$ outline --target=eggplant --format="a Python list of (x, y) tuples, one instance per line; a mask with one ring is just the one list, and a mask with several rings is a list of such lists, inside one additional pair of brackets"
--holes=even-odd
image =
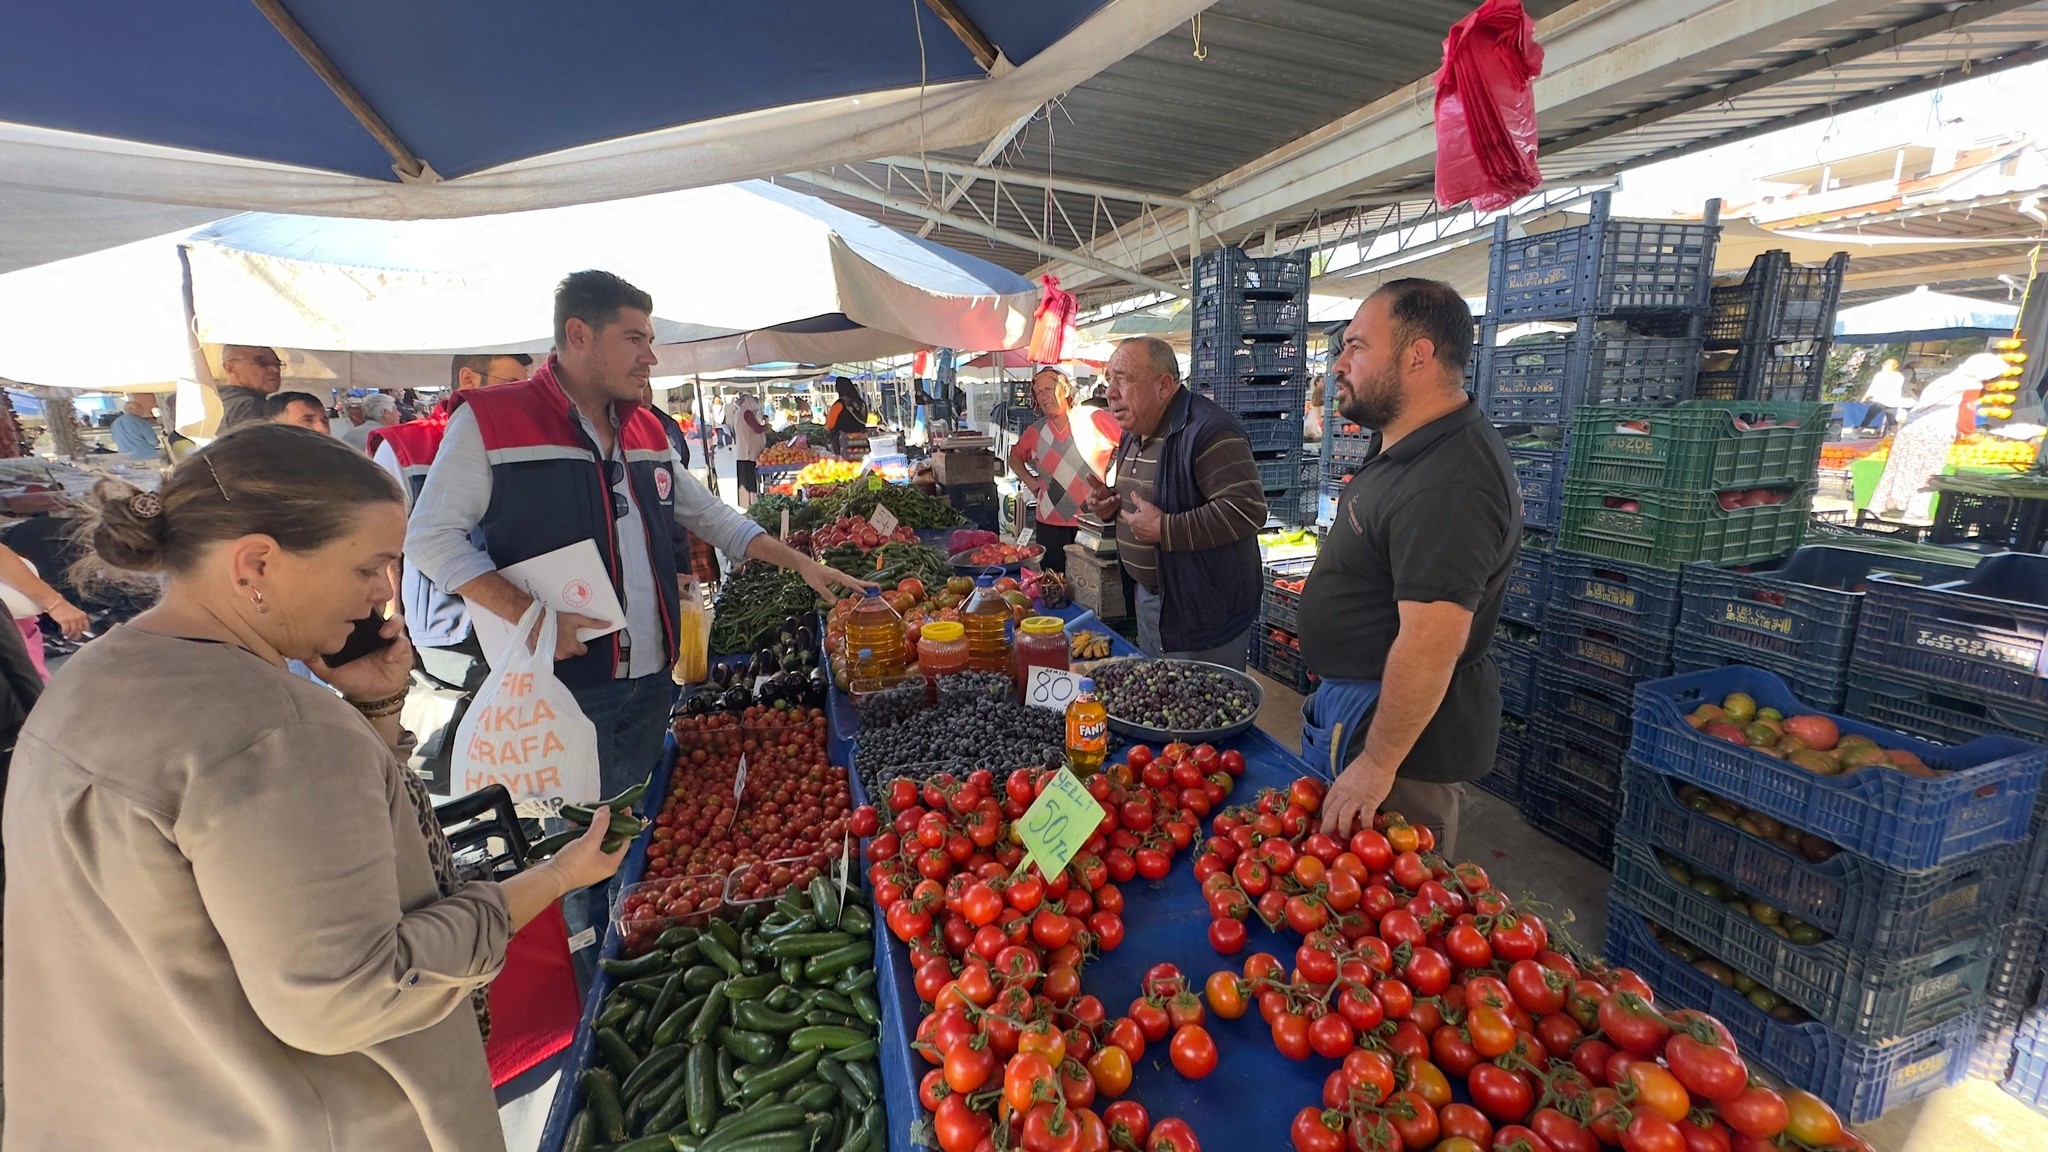
[(731, 689), (725, 693), (721, 699), (721, 705), (727, 711), (738, 713), (751, 706), (755, 703), (755, 695), (748, 687), (740, 686)]
[(802, 625), (797, 629), (796, 638), (796, 646), (801, 653), (810, 654), (815, 652), (817, 645), (817, 638), (815, 630), (810, 625)]

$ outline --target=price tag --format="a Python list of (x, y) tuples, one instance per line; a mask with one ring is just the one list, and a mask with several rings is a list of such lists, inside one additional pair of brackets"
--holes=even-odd
[(869, 517), (869, 522), (873, 528), (885, 537), (893, 533), (899, 524), (898, 518), (887, 508), (878, 503)]
[(878, 492), (882, 490), (887, 482), (879, 475), (870, 473), (868, 477), (868, 488), (872, 491)]
[(1043, 875), (1057, 877), (1101, 824), (1103, 819), (1103, 807), (1068, 769), (1061, 768), (1054, 775), (1045, 790), (1027, 811), (1017, 826), (1027, 853), (1027, 862), (1035, 861)]
[(1080, 682), (1084, 677), (1066, 670), (1047, 667), (1034, 667), (1025, 691), (1025, 701), (1028, 705), (1064, 713), (1069, 703), (1078, 695)]
[(742, 799), (747, 779), (747, 763), (744, 754), (740, 760), (737, 767), (734, 796), (735, 806), (739, 804)]

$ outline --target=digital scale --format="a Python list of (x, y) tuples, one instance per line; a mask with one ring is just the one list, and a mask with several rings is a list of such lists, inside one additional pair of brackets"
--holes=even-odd
[(1099, 557), (1113, 557), (1118, 554), (1114, 524), (1101, 520), (1089, 513), (1079, 515), (1075, 544)]

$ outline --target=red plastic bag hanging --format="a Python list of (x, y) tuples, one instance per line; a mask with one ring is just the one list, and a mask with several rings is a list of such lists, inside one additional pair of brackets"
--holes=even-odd
[(1444, 43), (1444, 64), (1436, 76), (1435, 121), (1437, 144), (1435, 199), (1445, 209), (1469, 200), (1478, 211), (1503, 209), (1539, 186), (1538, 125), (1531, 81), (1542, 72), (1543, 51), (1534, 38), (1534, 26), (1519, 0), (1488, 0), (1452, 28)]
[(1066, 358), (1067, 344), (1073, 331), (1073, 321), (1078, 309), (1076, 297), (1060, 288), (1056, 277), (1046, 276), (1041, 278), (1042, 296), (1036, 311), (1033, 336), (1028, 346), (1028, 358), (1035, 364), (1059, 363)]

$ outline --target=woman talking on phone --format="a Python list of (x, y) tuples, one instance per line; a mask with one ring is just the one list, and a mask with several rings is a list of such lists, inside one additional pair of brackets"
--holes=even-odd
[[(606, 816), (553, 860), (500, 884), (458, 880), (423, 787), (407, 768), (398, 714), (413, 657), (401, 618), (385, 622), (385, 648), (331, 667), (357, 621), (389, 602), (406, 523), (399, 488), (375, 462), (337, 441), (287, 424), (238, 428), (176, 466), (156, 495), (104, 480), (88, 498), (81, 540), (90, 567), (161, 582), (158, 605), (92, 643), (58, 672), (22, 732), (6, 794), (6, 1148), (112, 1147), (139, 1139), (162, 1149), (502, 1150), (503, 1142), (483, 1053), (482, 991), (501, 969), (509, 935), (568, 891), (606, 879), (623, 856), (600, 851)], [(302, 660), (339, 695), (285, 670)]]

